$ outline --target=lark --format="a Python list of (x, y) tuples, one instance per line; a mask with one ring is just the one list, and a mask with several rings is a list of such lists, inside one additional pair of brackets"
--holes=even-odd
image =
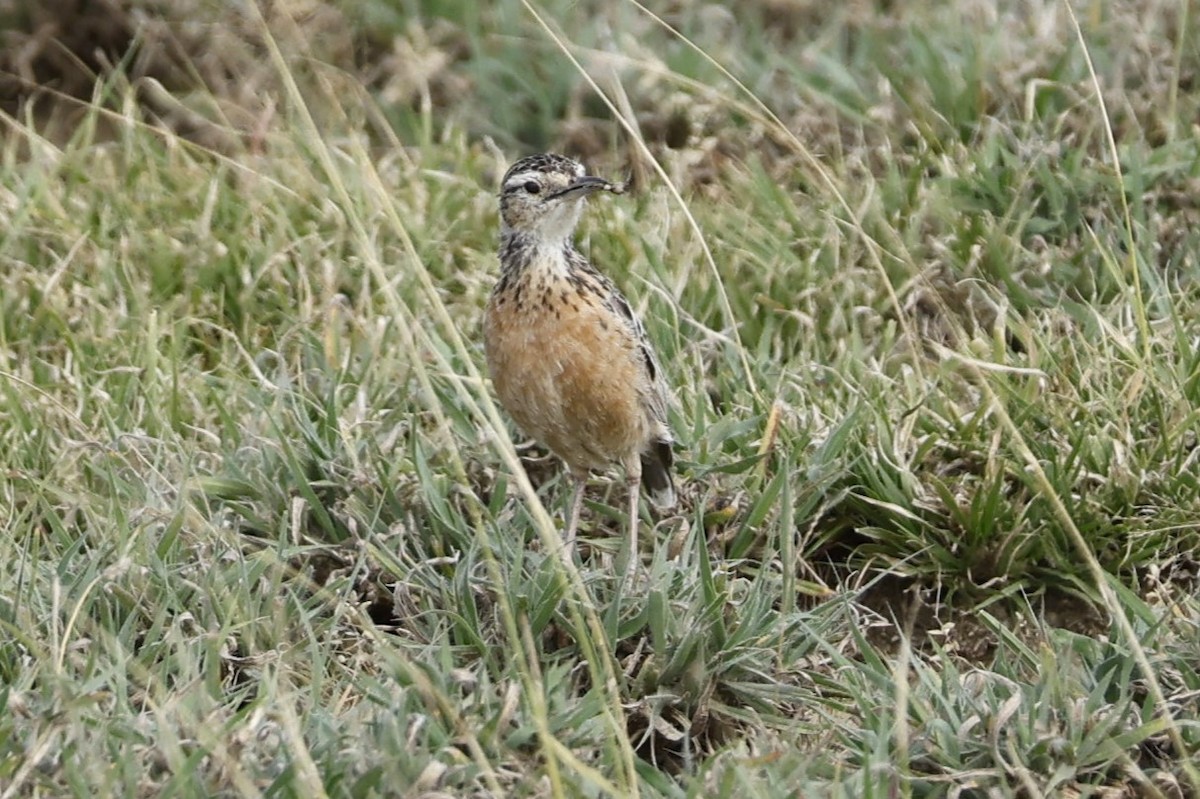
[(661, 511), (671, 508), (677, 500), (672, 476), (673, 438), (667, 423), (667, 390), (661, 368), (639, 320), (620, 291), (575, 248), (572, 238), (588, 197), (598, 191), (621, 193), (624, 188), (587, 173), (579, 161), (557, 154), (538, 154), (516, 161), (503, 177), (500, 198), (500, 275), (487, 306), (483, 332), (489, 372), (502, 406), (525, 434), (539, 441), (563, 461), (575, 486), (562, 533), (568, 557), (574, 549), (586, 483), (591, 471), (622, 465), (628, 487), (629, 571), (638, 560), (639, 483), (645, 487), (652, 505)]

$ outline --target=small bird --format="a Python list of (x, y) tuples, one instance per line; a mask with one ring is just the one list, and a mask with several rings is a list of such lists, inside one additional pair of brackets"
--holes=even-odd
[(587, 197), (596, 191), (623, 192), (622, 187), (588, 174), (580, 162), (558, 154), (538, 154), (516, 161), (504, 175), (500, 195), (501, 230), (499, 252), (501, 275), (491, 294), (485, 314), (484, 338), (488, 368), (501, 404), (525, 434), (535, 438), (563, 460), (575, 485), (563, 534), (567, 556), (573, 551), (587, 477), (591, 470), (622, 464), (629, 490), (630, 571), (636, 561), (640, 482), (645, 486), (652, 504), (663, 511), (676, 503), (672, 473), (674, 440), (666, 422), (667, 392), (661, 369), (640, 322), (619, 290), (575, 248), (572, 239)]

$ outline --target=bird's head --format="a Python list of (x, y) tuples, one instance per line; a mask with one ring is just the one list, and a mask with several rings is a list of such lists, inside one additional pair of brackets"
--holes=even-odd
[(503, 226), (506, 231), (527, 233), (549, 241), (564, 241), (570, 237), (579, 219), (586, 197), (597, 190), (620, 191), (618, 187), (603, 178), (588, 175), (580, 162), (565, 156), (547, 153), (526, 157), (513, 164), (503, 178), (500, 196), (500, 210)]

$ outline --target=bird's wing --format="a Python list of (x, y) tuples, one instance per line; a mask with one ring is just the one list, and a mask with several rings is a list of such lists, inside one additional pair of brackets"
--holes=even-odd
[(665, 426), (667, 418), (667, 391), (664, 377), (655, 353), (642, 324), (623, 295), (609, 282), (608, 303), (618, 316), (625, 321), (636, 340), (642, 355), (643, 364), (646, 370), (650, 390), (646, 399), (654, 418)]

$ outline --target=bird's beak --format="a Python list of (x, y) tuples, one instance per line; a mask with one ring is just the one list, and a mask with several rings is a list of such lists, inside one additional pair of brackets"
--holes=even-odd
[(551, 195), (548, 199), (565, 197), (577, 194), (584, 196), (593, 192), (603, 190), (609, 190), (613, 189), (613, 184), (602, 178), (594, 176), (584, 176), (576, 179), (565, 188)]

